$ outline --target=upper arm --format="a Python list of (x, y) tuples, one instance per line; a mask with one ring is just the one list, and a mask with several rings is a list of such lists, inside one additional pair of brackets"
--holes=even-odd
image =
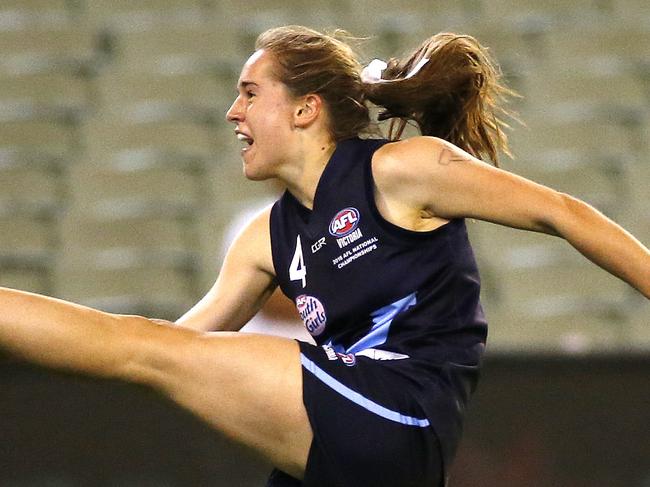
[(205, 331), (214, 330), (238, 330), (252, 318), (272, 293), (276, 286), (272, 259), (270, 237), (270, 207), (259, 215), (239, 234), (230, 247), (227, 253), (217, 280), (208, 292), (197, 304), (178, 320), (177, 324)]
[(561, 212), (564, 205), (563, 195), (549, 188), (490, 165), (472, 156), (454, 145), (440, 139), (429, 137), (418, 137), (393, 144), (387, 144), (373, 159), (373, 173), (378, 190), (412, 207), (440, 218), (473, 218), (518, 228), (556, 234), (552, 223), (556, 213)]
[(604, 269), (632, 285), (646, 296), (650, 297), (650, 251), (627, 231), (587, 204), (577, 199), (484, 163), (451, 144), (434, 138), (421, 137), (385, 146), (386, 150), (373, 156), (373, 173), (375, 180), (376, 198), (384, 203), (396, 201), (403, 207), (445, 219), (470, 217), (513, 227), (561, 236), (586, 257)]

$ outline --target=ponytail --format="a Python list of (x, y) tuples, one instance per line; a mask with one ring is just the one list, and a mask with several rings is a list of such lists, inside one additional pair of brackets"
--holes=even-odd
[(300, 26), (285, 26), (267, 30), (258, 37), (255, 48), (271, 52), (278, 60), (273, 73), (295, 97), (315, 92), (322, 97), (328, 109), (330, 129), (333, 140), (338, 141), (364, 134), (380, 133), (371, 121), (367, 101), (384, 108), (379, 115), (379, 121), (391, 119), (390, 139), (398, 140), (409, 121), (414, 121), (422, 134), (442, 138), (458, 146), (476, 157), (488, 158), (497, 165), (499, 151), (509, 155), (507, 138), (502, 129), (507, 126), (499, 117), (512, 115), (501, 106), (505, 99), (515, 93), (500, 83), (501, 74), (498, 67), (484, 48), (472, 36), (441, 33), (429, 38), (405, 60), (391, 59), (381, 74), (373, 79), (364, 78), (361, 67), (345, 33), (337, 32), (330, 35)]
[(415, 122), (422, 135), (435, 136), (451, 142), (476, 157), (487, 157), (497, 166), (499, 151), (511, 156), (508, 148), (507, 137), (503, 131), (508, 125), (499, 117), (504, 116), (514, 116), (501, 105), (507, 97), (517, 95), (501, 83), (501, 72), (486, 50), (472, 36), (447, 33), (439, 33), (428, 39), (405, 60), (391, 58), (378, 81), (367, 80), (364, 84), (367, 99), (385, 109), (379, 113), (379, 121), (391, 119), (389, 139), (399, 139), (409, 121)]

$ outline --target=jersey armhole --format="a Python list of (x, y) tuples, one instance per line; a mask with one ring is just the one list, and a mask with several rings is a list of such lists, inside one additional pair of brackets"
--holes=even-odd
[[(446, 223), (432, 230), (421, 232), (407, 229), (394, 224), (385, 219), (381, 214), (376, 204), (374, 186), (375, 188), (374, 178), (372, 171), (372, 159), (376, 151), (385, 144), (375, 146), (365, 163), (364, 172), (364, 184), (367, 203), (374, 220), (388, 235), (401, 241), (420, 242), (434, 238), (441, 234), (446, 232), (455, 227), (464, 223), (464, 219), (460, 218), (453, 219)], [(383, 143), (388, 143), (388, 140)]]

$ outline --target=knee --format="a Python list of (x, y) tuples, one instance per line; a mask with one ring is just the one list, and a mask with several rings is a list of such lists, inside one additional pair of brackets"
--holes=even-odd
[(173, 323), (136, 316), (124, 316), (123, 352), (121, 363), (118, 369), (118, 378), (131, 382), (153, 387), (157, 389), (166, 388), (170, 382), (178, 378), (186, 367), (182, 358), (191, 356), (191, 344), (201, 333), (175, 326)]

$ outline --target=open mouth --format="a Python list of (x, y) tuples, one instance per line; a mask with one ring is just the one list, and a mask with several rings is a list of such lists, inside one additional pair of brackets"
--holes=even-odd
[(246, 150), (249, 147), (253, 145), (254, 141), (252, 138), (240, 132), (237, 132), (237, 138), (244, 143), (244, 146), (242, 150)]

